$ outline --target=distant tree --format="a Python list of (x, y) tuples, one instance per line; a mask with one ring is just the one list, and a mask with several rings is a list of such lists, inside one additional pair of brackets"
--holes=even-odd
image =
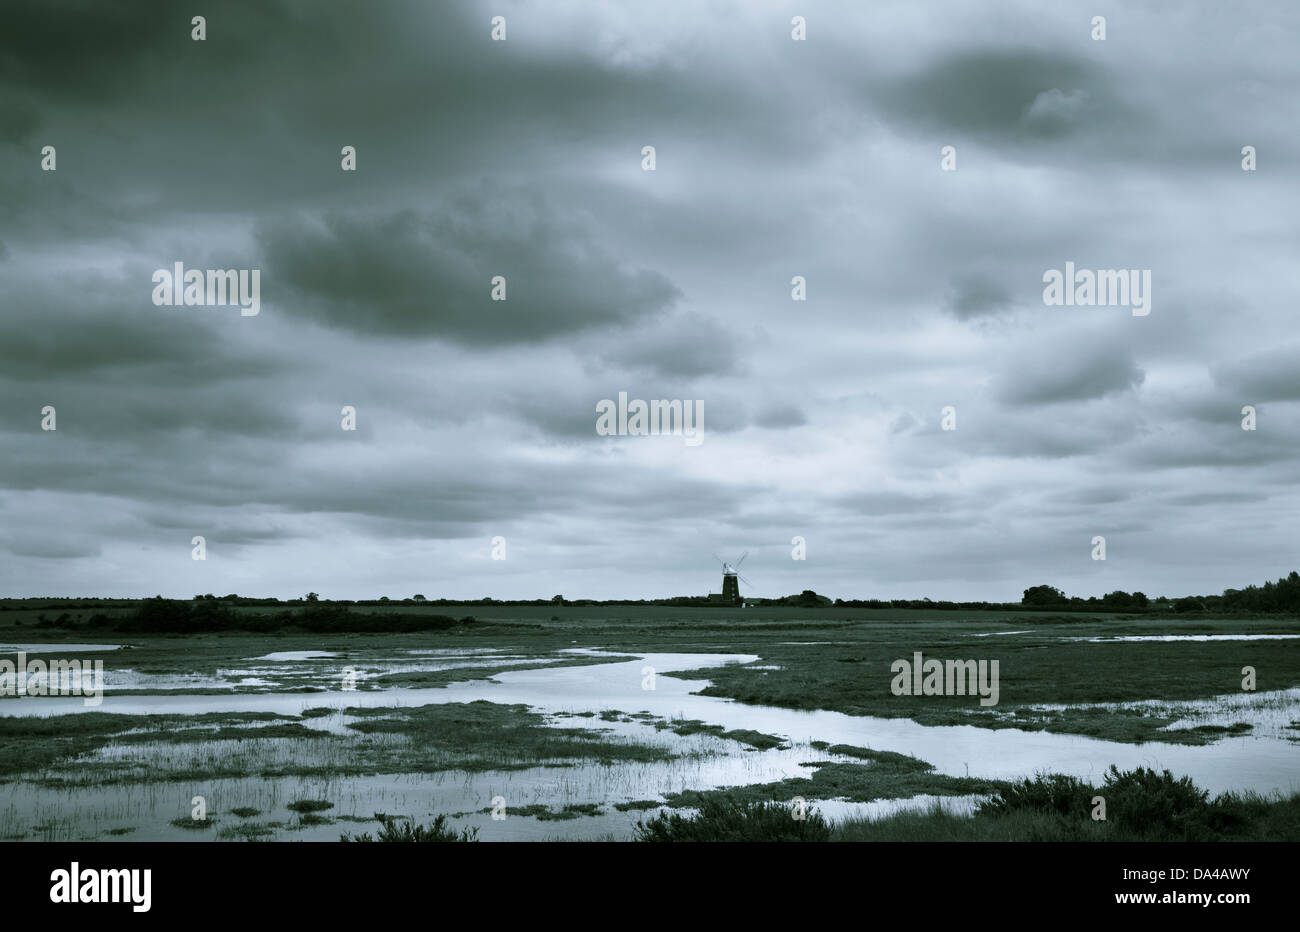
[(426, 601), (426, 597), (422, 594), (416, 594), (413, 596), (413, 600), (418, 602), (422, 602)]
[(1289, 575), (1274, 582), (1266, 582), (1261, 586), (1250, 585), (1241, 590), (1227, 589), (1219, 599), (1219, 605), (1223, 608), (1236, 611), (1282, 612), (1293, 612), (1300, 611), (1300, 574), (1293, 570)]
[(563, 604), (565, 600), (563, 596), (559, 594), (553, 596), (550, 600), (552, 604)]
[(380, 602), (384, 602), (385, 603), (390, 601), (389, 597), (385, 596), (381, 596), (379, 600)]
[(1132, 595), (1133, 600), (1135, 605), (1140, 608), (1146, 608), (1149, 604), (1150, 600), (1145, 594), (1139, 591), (1135, 591)]
[(1198, 598), (1190, 597), (1185, 597), (1177, 600), (1174, 604), (1175, 611), (1180, 613), (1204, 610), (1204, 606)]
[(318, 593), (314, 592), (309, 592), (304, 599), (308, 602), (315, 602), (319, 601)]
[(1052, 605), (1061, 603), (1066, 601), (1066, 597), (1062, 591), (1047, 585), (1039, 585), (1023, 590), (1022, 605)]

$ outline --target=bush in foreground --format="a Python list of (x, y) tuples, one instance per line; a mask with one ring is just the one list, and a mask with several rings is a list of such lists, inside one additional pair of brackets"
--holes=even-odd
[[(994, 797), (981, 803), (972, 817), (948, 812), (936, 805), (927, 811), (902, 812), (879, 820), (852, 819), (836, 826), (836, 839), (852, 841), (974, 841), (1025, 842), (1103, 841), (1124, 842), (1181, 841), (1300, 841), (1300, 793), (1281, 798), (1267, 798), (1251, 793), (1227, 793), (1212, 799), (1188, 778), (1143, 768), (1122, 772), (1112, 766), (1099, 787), (1063, 775), (1041, 775), (1002, 787)], [(1093, 819), (1095, 796), (1105, 800), (1105, 820)]]
[(1100, 787), (1094, 787), (1076, 778), (1060, 775), (1041, 775), (1012, 784), (977, 808), (977, 816), (1007, 816), (1014, 813), (1035, 812), (1060, 816), (1067, 821), (1092, 818), (1093, 800), (1098, 797), (1105, 801), (1106, 822), (1123, 835), (1155, 840), (1201, 840), (1216, 837), (1239, 820), (1236, 813), (1240, 802), (1236, 797), (1225, 796), (1210, 802), (1208, 792), (1198, 788), (1189, 777), (1176, 778), (1167, 770), (1160, 772), (1141, 767), (1122, 773), (1112, 764)]
[[(1123, 772), (1112, 766), (1099, 786), (1061, 774), (1045, 774), (1002, 786), (994, 796), (979, 804), (972, 816), (950, 811), (937, 804), (927, 810), (902, 812), (879, 819), (850, 819), (830, 827), (820, 814), (809, 810), (806, 821), (793, 820), (790, 805), (769, 801), (740, 802), (733, 796), (701, 795), (697, 816), (669, 812), (636, 824), (636, 840), (706, 842), (827, 841), (951, 842), (1182, 841), (1300, 841), (1300, 793), (1277, 799), (1229, 792), (1212, 799), (1189, 778), (1144, 768)], [(1105, 799), (1106, 820), (1095, 820), (1093, 798), (1099, 796)]]
[(340, 842), (440, 842), (477, 842), (478, 828), (470, 828), (457, 832), (446, 825), (447, 816), (440, 814), (427, 826), (416, 825), (405, 819), (384, 819), (377, 837), (364, 833), (354, 837), (346, 833), (341, 836)]
[(815, 811), (807, 811), (804, 819), (794, 819), (791, 807), (775, 802), (739, 802), (729, 797), (721, 798), (702, 798), (697, 816), (689, 817), (674, 813), (664, 813), (648, 821), (637, 821), (636, 840), (650, 842), (759, 842), (782, 841), (825, 841), (830, 839), (831, 829), (823, 817)]

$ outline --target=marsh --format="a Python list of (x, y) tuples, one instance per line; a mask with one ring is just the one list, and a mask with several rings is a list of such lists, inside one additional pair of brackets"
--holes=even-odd
[[(935, 811), (961, 821), (1010, 782), (1046, 772), (1095, 782), (1111, 767), (1168, 769), (1209, 792), (1285, 797), (1300, 789), (1300, 627), (1296, 620), (980, 613), (830, 609), (792, 617), (788, 609), (680, 609), (626, 606), (587, 607), (463, 606), (476, 620), (440, 630), (333, 634), (293, 630), (145, 636), (95, 646), (105, 665), (105, 701), (97, 711), (67, 697), (25, 697), (0, 701), (0, 732), (7, 751), (0, 766), (0, 836), (9, 839), (337, 840), (350, 826), (400, 816), (420, 823), (445, 814), (453, 829), (478, 828), (478, 840), (629, 839), (638, 821), (664, 811), (693, 812), (708, 792), (788, 804), (798, 796), (836, 827)], [(1001, 703), (988, 709), (964, 696), (892, 694), (890, 666), (898, 656), (951, 656), (974, 643), (1001, 664)], [(73, 629), (19, 645), (34, 656), (88, 646)], [(1259, 690), (1243, 692), (1237, 670), (1248, 660), (1260, 667)], [(203, 798), (208, 816), (199, 824), (186, 825), (194, 798)], [(289, 804), (306, 799), (330, 803), (320, 812), (296, 812)], [(392, 615), (434, 611), (395, 605)]]

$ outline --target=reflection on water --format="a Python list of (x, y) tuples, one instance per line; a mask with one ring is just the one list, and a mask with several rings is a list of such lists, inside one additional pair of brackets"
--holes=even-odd
[[(1012, 779), (1040, 772), (1066, 773), (1098, 782), (1109, 766), (1166, 768), (1215, 793), (1228, 790), (1293, 791), (1300, 789), (1300, 745), (1284, 739), (1282, 723), (1300, 717), (1300, 689), (1170, 705), (1194, 717), (1230, 716), (1262, 725), (1266, 734), (1224, 738), (1212, 745), (1125, 744), (1077, 736), (969, 726), (923, 726), (911, 721), (775, 708), (692, 694), (708, 682), (661, 675), (731, 663), (754, 663), (754, 655), (653, 653), (635, 659), (585, 666), (500, 671), (492, 681), (475, 680), (438, 688), (342, 691), (334, 677), (328, 692), (106, 697), (102, 710), (127, 714), (257, 711), (296, 715), (309, 708), (407, 706), (479, 700), (524, 704), (554, 716), (556, 726), (601, 728), (626, 739), (668, 747), (685, 756), (674, 761), (542, 767), (509, 772), (384, 775), (327, 780), (292, 777), (205, 781), (202, 787), (175, 784), (53, 789), (13, 783), (0, 788), (0, 836), (79, 837), (126, 825), (137, 829), (121, 838), (212, 838), (216, 830), (190, 831), (171, 827), (168, 820), (188, 814), (192, 794), (203, 792), (215, 813), (244, 805), (272, 812), (252, 820), (295, 821), (282, 805), (295, 798), (324, 798), (335, 802), (334, 814), (368, 817), (378, 810), (426, 820), (436, 813), (472, 813), (504, 795), (509, 806), (601, 803), (599, 816), (544, 822), (520, 815), (496, 822), (486, 815), (465, 815), (458, 822), (479, 826), (482, 839), (625, 836), (641, 813), (616, 811), (614, 802), (662, 798), (664, 793), (770, 781), (808, 773), (807, 761), (835, 759), (810, 747), (813, 740), (905, 753), (933, 763), (940, 773)], [(760, 751), (706, 735), (679, 736), (638, 722), (573, 718), (572, 714), (605, 710), (700, 720), (729, 729), (749, 729), (786, 738), (789, 748)], [(485, 665), (486, 657), (460, 661), (429, 651), (413, 662), (409, 651), (385, 663), (367, 662), (371, 670), (446, 669), (449, 664)], [(80, 714), (80, 700), (32, 697), (3, 705), (4, 711), (22, 715)], [(887, 812), (927, 801), (817, 804), (830, 816)], [(341, 830), (374, 830), (374, 826), (342, 824), (276, 830), (277, 837), (335, 839)], [(305, 723), (324, 732), (346, 730), (346, 718), (338, 713)], [(221, 752), (218, 746), (167, 745), (166, 755)], [(265, 738), (264, 744), (301, 754), (304, 743)], [(239, 823), (235, 816), (219, 816), (218, 828)], [(32, 826), (47, 826), (46, 835), (31, 834)], [(658, 673), (651, 682), (643, 671), (648, 665)], [(308, 662), (292, 657), (279, 664)]]
[(274, 652), (252, 659), (259, 660), (281, 662), (310, 660), (337, 656), (337, 652), (316, 650), (293, 650)]
[(1063, 641), (1077, 641), (1097, 643), (1140, 642), (1177, 642), (1181, 641), (1198, 642), (1273, 640), (1299, 639), (1300, 635), (1294, 634), (1179, 634), (1175, 635), (1142, 635), (1120, 636), (1070, 637), (1058, 638)]
[[(477, 667), (504, 668), (525, 665), (544, 665), (557, 662), (557, 658), (532, 658), (525, 654), (507, 653), (499, 649), (417, 649), (378, 653), (374, 651), (356, 652), (355, 657), (339, 651), (300, 650), (275, 652), (245, 661), (236, 667), (218, 669), (213, 673), (146, 673), (130, 668), (105, 670), (101, 688), (107, 693), (122, 692), (144, 693), (185, 690), (198, 693), (236, 691), (280, 692), (291, 690), (302, 692), (337, 690), (342, 688), (345, 671), (350, 671), (349, 680), (364, 689), (368, 681), (383, 675), (402, 673), (429, 672)], [(0, 712), (17, 715), (26, 714), (23, 710), (3, 705), (0, 700)], [(76, 683), (78, 671), (69, 671)], [(62, 645), (66, 647), (95, 646), (91, 645)]]
[(0, 654), (8, 654), (22, 652), (34, 655), (71, 652), (82, 653), (104, 652), (122, 649), (123, 645), (107, 644), (75, 644), (65, 643), (49, 644), (30, 643), (26, 644), (6, 644), (0, 645)]
[[(422, 823), (446, 813), (457, 828), (477, 826), (481, 841), (631, 838), (636, 821), (653, 817), (662, 808), (618, 810), (616, 805), (688, 789), (762, 782), (806, 771), (793, 760), (826, 758), (805, 748), (725, 760), (639, 763), (617, 767), (595, 765), (477, 773), (403, 774), (334, 779), (292, 777), (213, 780), (197, 785), (179, 783), (98, 787), (72, 792), (23, 784), (0, 807), (0, 838), (25, 837), (32, 840), (208, 841), (241, 825), (279, 822), (268, 830), (270, 840), (337, 841), (341, 833), (377, 832), (379, 825), (371, 820), (375, 813), (408, 817)], [(807, 805), (833, 822), (853, 817), (878, 817), (905, 810), (929, 808), (936, 803), (955, 813), (970, 813), (980, 797), (919, 797), (858, 803), (810, 800)], [(567, 804), (599, 802), (598, 814), (562, 820), (542, 820), (510, 811), (540, 804), (555, 813)], [(326, 799), (335, 806), (321, 814), (335, 820), (331, 824), (303, 826), (286, 805), (301, 799)], [(193, 794), (202, 792), (215, 827), (198, 829), (176, 827), (171, 820), (190, 818)], [(505, 820), (495, 820), (488, 812), (497, 796), (506, 799)], [(258, 815), (241, 819), (230, 810), (243, 806), (260, 811)], [(108, 833), (127, 826), (133, 830), (120, 836)]]

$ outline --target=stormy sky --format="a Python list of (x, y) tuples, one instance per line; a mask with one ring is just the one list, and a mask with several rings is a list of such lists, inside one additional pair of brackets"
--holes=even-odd
[[(0, 595), (256, 595), (337, 597), (645, 598), (719, 591), (715, 553), (747, 552), (748, 594), (1018, 600), (1024, 587), (1047, 582), (1073, 595), (1212, 593), (1299, 568), (1300, 374), (1297, 169), (1300, 141), (1300, 4), (1278, 2), (647, 2), (82, 2), (7, 0), (0, 15)], [(1069, 262), (1082, 269), (1151, 269), (1151, 311), (1043, 304), (1043, 273)], [(260, 269), (261, 308), (154, 305), (152, 274), (178, 262), (192, 269)], [(703, 444), (672, 436), (597, 436), (596, 405), (619, 396), (703, 401)], [(341, 147), (356, 147), (356, 172), (341, 170)], [(1242, 171), (1242, 147), (1255, 146), (1258, 170)], [(1256, 406), (1257, 430), (1242, 430), (1242, 406)], [(507, 279), (507, 301), (490, 300), (495, 275)], [(357, 430), (341, 429), (342, 406), (356, 407)], [(956, 147), (956, 171), (941, 169), (942, 147)], [(806, 278), (807, 301), (791, 300), (793, 277)], [(192, 560), (193, 536), (207, 538), (207, 560)], [(43, 147), (56, 148), (56, 171), (41, 170)], [(805, 17), (807, 40), (791, 39), (793, 16)], [(495, 15), (506, 17), (506, 41), (491, 40)], [(42, 407), (56, 408), (56, 430), (42, 430)], [(1095, 15), (1106, 16), (1106, 40), (1091, 39)], [(206, 39), (190, 38), (196, 14), (206, 16)], [(956, 408), (956, 430), (941, 429), (943, 407)], [(655, 146), (655, 171), (643, 171), (642, 147)], [(1096, 535), (1106, 537), (1106, 561), (1091, 559)], [(505, 537), (506, 560), (492, 560), (492, 538)]]

